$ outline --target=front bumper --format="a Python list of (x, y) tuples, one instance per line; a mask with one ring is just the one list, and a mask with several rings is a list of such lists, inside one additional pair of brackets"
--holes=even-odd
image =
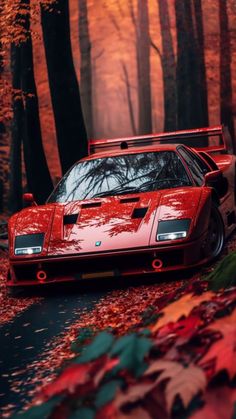
[[(193, 268), (208, 261), (203, 255), (203, 249), (204, 235), (196, 240), (189, 242), (167, 245), (134, 249), (126, 249), (117, 251), (103, 252), (97, 252), (78, 255), (58, 256), (39, 258), (33, 258), (10, 259), (10, 272), (8, 282), (8, 286), (19, 286), (45, 284), (56, 282), (72, 282), (94, 278), (119, 277), (135, 275), (150, 274), (157, 272), (165, 272)], [(40, 279), (36, 276), (40, 271), (46, 273)], [(154, 259), (161, 262), (153, 263)]]

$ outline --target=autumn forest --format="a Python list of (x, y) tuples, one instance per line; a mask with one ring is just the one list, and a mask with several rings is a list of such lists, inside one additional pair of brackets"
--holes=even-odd
[(234, 0), (35, 0), (2, 0), (0, 6), (0, 86), (1, 96), (0, 119), (0, 212), (14, 212), (22, 207), (22, 191), (32, 191), (38, 203), (44, 203), (58, 179), (76, 160), (88, 154), (88, 138), (115, 137), (206, 126), (221, 123), (227, 124), (233, 137), (236, 114), (236, 4)]

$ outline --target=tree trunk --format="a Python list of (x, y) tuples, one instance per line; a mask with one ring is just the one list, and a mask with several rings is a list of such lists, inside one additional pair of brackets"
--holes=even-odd
[(21, 64), (21, 86), (24, 96), (24, 130), (23, 137), (24, 157), (28, 189), (30, 191), (35, 195), (35, 199), (39, 204), (43, 204), (51, 192), (53, 187), (43, 148), (42, 141), (39, 114), (38, 100), (34, 76), (33, 59), (32, 42), (30, 30), (30, 0), (22, 0), (22, 4), (28, 8), (28, 13), (22, 15), (23, 26), (26, 31), (27, 35), (26, 39), (20, 44)]
[(22, 171), (21, 148), (23, 134), (24, 114), (23, 102), (22, 97), (19, 93), (21, 88), (21, 67), (20, 48), (18, 45), (12, 44), (11, 51), (11, 59), (12, 81), (13, 95), (12, 99), (13, 117), (11, 135), (10, 160), (9, 163), (10, 166), (9, 183), (8, 210), (12, 213), (16, 212), (22, 208)]
[(88, 154), (88, 149), (87, 136), (82, 112), (79, 89), (73, 62), (70, 38), (69, 11), (68, 0), (58, 0), (50, 6), (50, 10), (43, 6), (41, 8), (41, 15), (43, 34), (47, 63), (49, 81), (57, 135), (58, 147), (62, 170), (63, 174), (78, 160)]
[(201, 98), (202, 116), (203, 114), (202, 125), (206, 127), (209, 125), (208, 108), (208, 100), (207, 83), (206, 76), (205, 53), (205, 49), (204, 34), (203, 23), (202, 4), (202, 0), (193, 0), (194, 7), (196, 24), (196, 28), (198, 45), (198, 49), (199, 81), (199, 93)]
[(179, 129), (189, 128), (191, 123), (191, 95), (189, 79), (190, 66), (189, 65), (189, 45), (188, 38), (187, 29), (185, 21), (185, 9), (184, 0), (175, 0), (176, 25), (177, 33), (177, 60), (176, 75), (177, 97), (177, 124)]
[(150, 70), (150, 46), (149, 25), (148, 4), (147, 0), (138, 0), (138, 11), (136, 29), (136, 42), (137, 64), (138, 93), (138, 104), (139, 126), (138, 131), (139, 135), (146, 134), (150, 134), (152, 131), (152, 116), (151, 93)]
[[(199, 59), (198, 55), (199, 51), (197, 43), (196, 35), (194, 31), (194, 27), (191, 4), (188, 0), (175, 0), (176, 23), (177, 33), (177, 65), (176, 74), (177, 96), (177, 123), (178, 129), (183, 129), (203, 127), (206, 123), (206, 106), (203, 107), (202, 94), (202, 88), (199, 75), (201, 71), (199, 65)], [(205, 139), (198, 139), (196, 143), (203, 146), (207, 144)], [(194, 145), (194, 141), (190, 144)]]
[(131, 127), (133, 135), (137, 135), (135, 120), (132, 98), (131, 89), (128, 71), (126, 66), (124, 62), (122, 61), (121, 60), (121, 64), (124, 76), (124, 80), (126, 89), (127, 103), (129, 112)]
[(87, 0), (79, 0), (79, 43), (81, 59), (80, 66), (80, 85), (81, 99), (85, 122), (87, 133), (89, 138), (94, 137), (93, 120), (92, 90), (92, 74), (91, 51), (91, 44), (89, 32), (87, 3)]
[(228, 127), (233, 139), (235, 138), (233, 112), (232, 89), (231, 61), (230, 35), (229, 28), (227, 9), (227, 0), (219, 0), (219, 9), (220, 31), (220, 108), (221, 122)]
[(164, 103), (164, 131), (172, 131), (176, 129), (177, 102), (176, 93), (176, 68), (175, 57), (172, 38), (170, 28), (170, 23), (168, 5), (167, 0), (158, 0), (161, 31), (162, 41), (162, 53), (161, 57), (163, 74)]

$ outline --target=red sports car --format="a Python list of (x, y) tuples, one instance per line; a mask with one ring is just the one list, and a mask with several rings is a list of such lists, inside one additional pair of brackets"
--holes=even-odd
[(9, 248), (10, 268), (8, 282), (9, 286), (29, 285), (65, 281), (76, 281), (89, 278), (124, 276), (183, 269), (197, 266), (218, 256), (222, 249), (225, 240), (236, 226), (235, 208), (236, 210), (235, 177), (236, 159), (231, 150), (231, 141), (227, 128), (218, 127), (174, 132), (147, 136), (117, 139), (90, 141), (90, 155), (75, 164), (61, 180), (48, 199), (45, 205), (37, 206), (31, 194), (26, 194), (24, 199), (31, 203), (29, 207), (12, 216), (9, 222)]

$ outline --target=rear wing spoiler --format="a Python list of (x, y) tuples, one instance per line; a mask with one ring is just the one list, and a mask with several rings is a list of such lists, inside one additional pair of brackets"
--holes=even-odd
[(157, 144), (184, 144), (200, 151), (204, 151), (210, 153), (222, 153), (233, 154), (233, 149), (232, 140), (228, 128), (222, 125), (205, 128), (193, 129), (171, 132), (147, 135), (112, 139), (96, 140), (90, 140), (89, 146), (90, 154), (106, 151), (112, 151), (136, 147), (151, 146)]

